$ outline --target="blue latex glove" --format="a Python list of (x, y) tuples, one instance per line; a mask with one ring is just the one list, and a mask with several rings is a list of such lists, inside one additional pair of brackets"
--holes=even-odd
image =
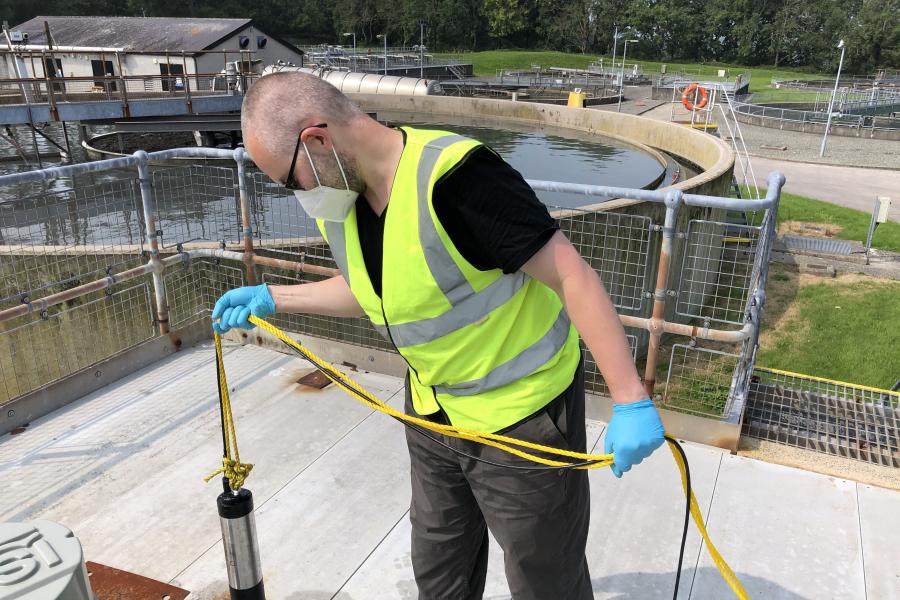
[(613, 405), (613, 415), (605, 431), (604, 452), (614, 454), (614, 464), (610, 467), (617, 478), (647, 457), (664, 442), (664, 428), (654, 405), (650, 398), (634, 403)]
[(213, 328), (216, 333), (222, 334), (235, 327), (250, 329), (256, 327), (247, 320), (251, 314), (257, 317), (262, 318), (275, 313), (275, 304), (266, 284), (254, 286), (246, 286), (230, 290), (220, 297), (216, 303), (212, 312)]

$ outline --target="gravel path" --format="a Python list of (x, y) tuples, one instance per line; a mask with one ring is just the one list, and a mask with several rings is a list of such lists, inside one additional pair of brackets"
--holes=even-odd
[(832, 476), (896, 490), (900, 490), (900, 469), (893, 468), (789, 446), (742, 436), (738, 453), (740, 455), (768, 462), (799, 468)]
[[(882, 140), (829, 135), (826, 149), (826, 157), (819, 158), (822, 135), (817, 135), (741, 124), (740, 128), (750, 155), (789, 161), (806, 161), (821, 164), (862, 167), (870, 167), (900, 170), (900, 141)], [(667, 103), (644, 113), (643, 116), (660, 120), (669, 121), (671, 117), (671, 106)], [(769, 147), (786, 147), (785, 151)]]
[[(750, 154), (777, 159), (814, 162), (823, 164), (900, 169), (900, 141), (859, 138), (828, 135), (825, 158), (819, 158), (822, 135), (817, 135), (741, 124), (741, 131)], [(762, 147), (786, 147), (785, 151)]]
[[(762, 186), (768, 173), (777, 170), (786, 176), (785, 191), (821, 200), (870, 213), (876, 196), (887, 196), (893, 200), (889, 218), (900, 223), (900, 141), (871, 140), (830, 136), (825, 159), (818, 159), (821, 136), (745, 125), (740, 125), (758, 181)], [(672, 107), (667, 103), (645, 112), (643, 116), (657, 120), (670, 121)], [(786, 151), (760, 149), (760, 145), (789, 147)]]

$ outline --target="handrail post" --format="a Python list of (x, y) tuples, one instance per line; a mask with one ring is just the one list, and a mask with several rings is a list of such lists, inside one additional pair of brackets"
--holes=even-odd
[[(41, 55), (41, 60), (47, 88), (47, 93), (49, 108), (52, 120), (59, 121), (59, 115), (54, 94), (53, 85), (49, 76), (48, 61), (45, 54), (42, 50)], [(52, 52), (49, 59), (55, 70), (55, 63)]]
[(247, 175), (245, 167), (246, 153), (242, 147), (234, 150), (234, 159), (237, 165), (238, 197), (241, 212), (243, 247), (243, 261), (245, 265), (247, 281), (248, 285), (256, 285), (258, 281), (254, 259), (255, 259), (253, 244), (253, 232), (250, 214), (250, 200), (246, 181)]
[(125, 78), (122, 66), (121, 56), (119, 52), (115, 52), (118, 67), (121, 89), (122, 111), (123, 117), (130, 117), (130, 107), (127, 92), (127, 81)]
[(666, 212), (662, 233), (662, 241), (655, 288), (653, 296), (653, 303), (652, 314), (648, 327), (650, 333), (643, 381), (647, 394), (652, 398), (654, 393), (658, 355), (665, 323), (665, 308), (670, 265), (673, 254), (675, 233), (678, 211), (682, 202), (682, 190), (675, 189), (668, 192), (665, 199)]
[[(193, 114), (191, 91), (190, 89), (188, 72), (186, 60), (186, 55), (184, 51), (182, 51), (182, 67), (184, 72), (183, 77), (184, 89), (186, 100), (186, 105), (188, 114)], [(195, 66), (195, 74), (196, 72), (196, 58), (194, 62)]]
[(163, 273), (165, 266), (159, 258), (159, 237), (161, 233), (157, 228), (155, 199), (153, 193), (148, 154), (143, 149), (134, 153), (137, 163), (143, 213), (145, 222), (145, 235), (148, 242), (149, 262), (151, 269), (155, 298), (157, 321), (160, 335), (165, 335), (169, 333), (169, 310), (165, 284)]

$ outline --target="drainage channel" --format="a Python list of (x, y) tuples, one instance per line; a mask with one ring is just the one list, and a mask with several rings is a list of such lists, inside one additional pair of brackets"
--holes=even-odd
[(743, 434), (751, 437), (895, 468), (900, 467), (900, 425), (897, 413), (897, 397), (886, 390), (881, 394), (873, 393), (864, 402), (854, 396), (855, 390), (848, 390), (849, 397), (842, 397), (836, 393), (820, 393), (758, 381), (755, 376), (748, 395), (746, 411), (744, 417)]

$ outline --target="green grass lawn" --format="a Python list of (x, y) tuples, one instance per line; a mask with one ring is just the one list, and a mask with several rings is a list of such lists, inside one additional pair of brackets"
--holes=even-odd
[[(772, 264), (757, 365), (888, 389), (900, 376), (900, 350), (897, 345), (895, 323), (900, 323), (900, 282), (847, 274), (833, 279), (799, 274), (794, 268)], [(835, 224), (844, 228), (834, 237), (865, 242), (871, 216), (867, 213), (783, 192), (778, 213), (778, 225), (788, 221)], [(890, 222), (879, 225), (873, 238), (873, 247), (900, 252), (900, 223)]]
[[(865, 242), (871, 217), (870, 213), (838, 206), (830, 203), (784, 192), (781, 197), (778, 215), (778, 224), (788, 221), (796, 221), (814, 223), (825, 223), (839, 225), (842, 229), (835, 238)], [(879, 225), (873, 237), (873, 247), (894, 252), (900, 252), (900, 224), (892, 221)], [(761, 189), (761, 196), (766, 191)]]
[[(552, 51), (502, 50), (487, 51), (442, 55), (438, 56), (454, 56), (473, 62), (474, 73), (479, 76), (494, 76), (498, 69), (530, 69), (531, 65), (538, 64), (544, 67), (585, 68), (602, 55), (568, 53)], [(637, 60), (647, 74), (659, 73), (660, 65), (666, 64), (670, 73), (680, 71), (706, 78), (717, 76), (717, 71), (723, 68), (728, 69), (728, 76), (733, 77), (742, 72), (750, 72), (751, 76), (750, 92), (768, 89), (772, 78), (789, 79), (813, 79), (826, 78), (828, 75), (762, 67), (743, 67), (736, 65), (713, 63), (683, 63), (660, 61)], [(605, 63), (612, 58), (608, 55), (602, 56)], [(616, 59), (620, 60), (621, 54)]]
[(844, 275), (834, 279), (799, 274), (794, 268), (773, 264), (768, 287), (757, 365), (888, 389), (900, 376), (900, 350), (897, 345), (896, 324), (900, 322), (900, 281), (886, 280), (857, 275)]

